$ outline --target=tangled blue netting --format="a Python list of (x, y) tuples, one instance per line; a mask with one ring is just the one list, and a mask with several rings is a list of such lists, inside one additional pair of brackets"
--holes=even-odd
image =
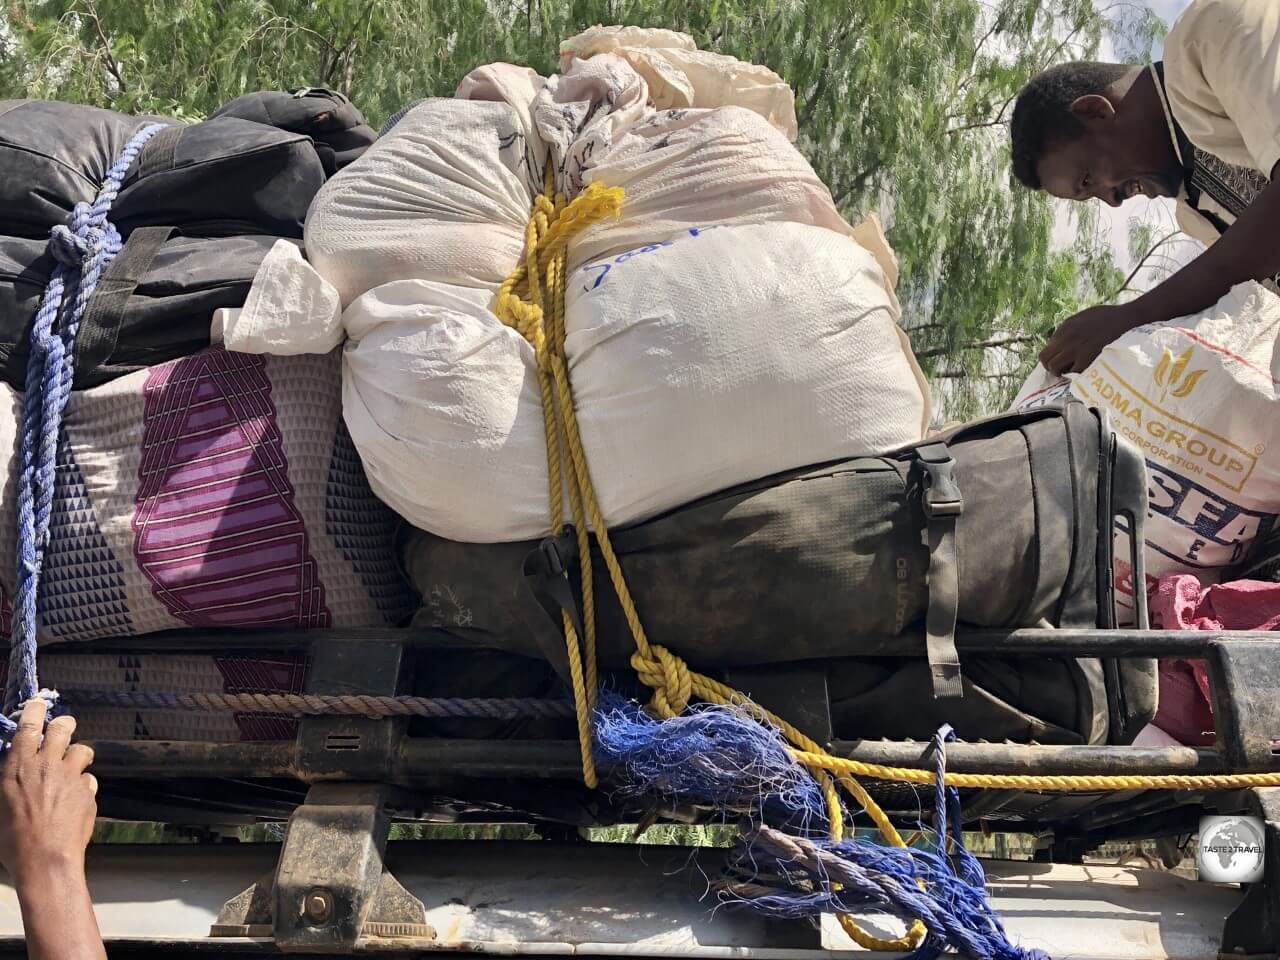
[(928, 933), (911, 960), (933, 960), (950, 947), (982, 960), (1049, 960), (1043, 953), (1014, 946), (987, 901), (982, 864), (964, 847), (958, 791), (944, 787), (945, 744), (955, 736), (949, 727), (938, 732), (933, 745), (937, 774), (932, 831), (937, 850), (889, 847), (857, 838), (834, 842), (827, 838), (828, 818), (821, 791), (812, 776), (793, 760), (780, 733), (733, 707), (702, 705), (677, 718), (658, 722), (633, 703), (603, 693), (595, 719), (596, 757), (623, 793), (705, 805), (742, 814), (747, 824), (719, 888), (722, 899), (779, 918), (816, 917), (823, 913), (871, 912), (923, 922)]
[(20, 467), (17, 510), (17, 575), (8, 677), (0, 719), (0, 749), (6, 749), (16, 730), (16, 713), (22, 704), (37, 696), (54, 708), (57, 693), (39, 688), (36, 662), (37, 598), (56, 485), (56, 455), (63, 414), (73, 385), (76, 336), (86, 308), (108, 264), (122, 250), (122, 238), (107, 217), (125, 177), (144, 145), (163, 125), (147, 124), (134, 134), (106, 174), (93, 203), (77, 203), (68, 224), (52, 228), (49, 245), (55, 264), (31, 330), (19, 451)]

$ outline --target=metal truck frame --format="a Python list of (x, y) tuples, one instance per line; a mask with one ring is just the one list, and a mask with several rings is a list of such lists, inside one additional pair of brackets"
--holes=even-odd
[[(112, 956), (416, 954), (438, 952), (796, 958), (852, 951), (834, 924), (766, 922), (744, 910), (718, 908), (704, 878), (715, 876), (723, 851), (584, 844), (580, 828), (652, 819), (704, 822), (712, 811), (656, 809), (583, 788), (576, 741), (453, 739), (417, 736), (405, 718), (302, 717), (293, 742), (95, 741), (103, 817), (199, 826), (213, 840), (218, 828), (263, 819), (289, 821), (281, 845), (107, 846), (90, 850), (90, 880)], [(1136, 960), (1206, 957), (1274, 958), (1280, 955), (1280, 787), (1210, 793), (1154, 791), (1061, 795), (1007, 791), (964, 791), (966, 828), (1034, 834), (1040, 862), (991, 864), (991, 893), (1015, 940), (1053, 954)], [(960, 742), (948, 747), (948, 769), (969, 772), (1044, 774), (1195, 774), (1280, 771), (1280, 641), (1273, 634), (1099, 630), (985, 630), (958, 636), (962, 655), (1203, 658), (1209, 664), (1217, 733), (1216, 747), (1056, 746)], [(430, 669), (430, 651), (460, 645), (456, 637), (430, 630), (180, 633), (99, 641), (93, 653), (295, 652), (307, 657), (306, 693), (392, 695), (410, 690), (414, 669)], [(1266, 821), (1266, 879), (1245, 889), (1199, 884), (1169, 874), (1083, 864), (1086, 853), (1103, 842), (1190, 835), (1204, 812), (1253, 814)], [(875, 763), (930, 768), (926, 743), (833, 740), (823, 672), (799, 663), (726, 673), (725, 679), (844, 756)], [(392, 821), (537, 822), (543, 841), (387, 842)], [(917, 821), (922, 801), (907, 785), (869, 782), (874, 797), (897, 821)], [(11, 888), (0, 886), (0, 956), (21, 956), (21, 929)], [(860, 656), (924, 654), (923, 637), (894, 637), (877, 648), (860, 645)], [(42, 658), (83, 652), (72, 645), (44, 648)]]

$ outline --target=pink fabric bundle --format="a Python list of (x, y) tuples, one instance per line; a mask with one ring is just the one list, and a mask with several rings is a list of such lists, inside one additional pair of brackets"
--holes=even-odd
[[(1158, 629), (1215, 631), (1230, 630), (1280, 630), (1280, 583), (1245, 580), (1203, 587), (1193, 575), (1179, 574), (1161, 579), (1151, 591), (1150, 600), (1152, 626)], [(1215, 739), (1208, 673), (1203, 660), (1167, 659), (1161, 661), (1159, 675), (1159, 709), (1153, 725), (1186, 745), (1212, 745)]]

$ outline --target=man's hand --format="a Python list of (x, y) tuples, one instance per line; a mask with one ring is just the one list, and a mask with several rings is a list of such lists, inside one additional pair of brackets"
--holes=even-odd
[(92, 835), (96, 814), (96, 779), (86, 772), (94, 757), (90, 747), (70, 744), (76, 725), (71, 717), (57, 717), (45, 729), (46, 704), (34, 699), (25, 706), (12, 744), (0, 770), (0, 862), (17, 884), (52, 867), (72, 866), (82, 872), (85, 852)]
[(1053, 374), (1081, 373), (1098, 356), (1105, 347), (1129, 331), (1148, 322), (1141, 311), (1129, 304), (1096, 306), (1085, 310), (1067, 319), (1054, 331), (1039, 358), (1042, 365)]
[(47, 706), (39, 699), (25, 705), (12, 745), (0, 761), (0, 861), (15, 887), (22, 910), (29, 960), (96, 960), (105, 956), (85, 878), (85, 853), (93, 831), (96, 814), (97, 780), (86, 771), (94, 756), (89, 746), (70, 744), (76, 723), (69, 717), (58, 717), (45, 727)]

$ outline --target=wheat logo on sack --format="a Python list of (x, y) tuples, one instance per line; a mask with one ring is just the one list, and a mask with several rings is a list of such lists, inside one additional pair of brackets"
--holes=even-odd
[(1180, 399), (1189, 396), (1206, 371), (1204, 368), (1187, 372), (1194, 347), (1190, 347), (1175, 360), (1172, 353), (1168, 348), (1164, 348), (1161, 358), (1154, 371), (1153, 378), (1162, 389), (1160, 400), (1164, 403), (1169, 396)]
[(1190, 399), (1207, 370), (1191, 366), (1197, 349), (1193, 346), (1176, 356), (1166, 347), (1152, 371), (1150, 385), (1141, 387), (1142, 380), (1129, 381), (1103, 356), (1074, 381), (1073, 387), (1083, 400), (1111, 412), (1119, 432), (1143, 451), (1147, 459), (1186, 476), (1217, 484), (1225, 491), (1240, 493), (1256, 468), (1262, 448), (1251, 442), (1221, 435), (1190, 419), (1213, 412), (1199, 407), (1201, 398)]

